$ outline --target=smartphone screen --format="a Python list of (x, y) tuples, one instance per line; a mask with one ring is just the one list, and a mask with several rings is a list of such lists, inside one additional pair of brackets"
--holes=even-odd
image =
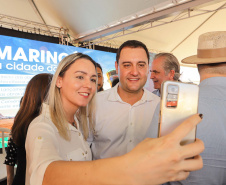
[[(192, 115), (196, 114), (198, 110), (198, 103), (199, 89), (198, 85), (194, 84), (178, 82), (170, 81), (166, 81), (162, 83), (161, 94), (160, 114), (159, 119), (159, 129), (158, 136), (160, 137), (166, 135), (171, 132), (180, 124), (186, 119)], [(196, 137), (196, 128), (195, 128), (182, 140), (181, 145), (183, 145), (194, 142)]]

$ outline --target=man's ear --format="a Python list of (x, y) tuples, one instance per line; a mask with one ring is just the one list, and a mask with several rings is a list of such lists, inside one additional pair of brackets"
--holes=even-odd
[(117, 61), (115, 61), (115, 66), (116, 72), (118, 75), (118, 65)]
[(172, 80), (173, 81), (175, 73), (175, 71), (174, 70), (170, 70), (169, 74), (170, 76), (169, 75), (170, 80)]
[(56, 86), (59, 88), (63, 87), (62, 86), (62, 77), (58, 76), (56, 83)]

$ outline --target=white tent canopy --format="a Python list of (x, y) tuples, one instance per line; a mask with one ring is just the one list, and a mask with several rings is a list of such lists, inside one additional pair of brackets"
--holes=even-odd
[[(211, 31), (221, 31), (226, 30), (226, 0), (132, 0), (116, 0), (112, 1), (108, 0), (38, 0), (0, 0), (0, 25), (3, 27), (27, 32), (38, 33), (56, 37), (59, 37), (60, 43), (65, 44), (69, 42), (79, 47), (79, 42), (83, 42), (86, 47), (93, 48), (93, 44), (117, 48), (125, 41), (131, 39), (140, 40), (146, 44), (150, 52), (156, 53), (161, 52), (171, 52), (180, 60), (188, 56), (196, 54), (198, 37), (200, 34)], [(190, 80), (198, 82), (197, 72), (188, 72), (193, 74)]]

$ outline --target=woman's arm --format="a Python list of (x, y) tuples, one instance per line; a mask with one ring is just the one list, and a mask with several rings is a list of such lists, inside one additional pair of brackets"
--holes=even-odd
[(119, 157), (83, 162), (76, 162), (56, 161), (49, 164), (46, 170), (43, 181), (43, 185), (56, 185), (61, 184), (74, 185), (78, 184), (79, 185), (111, 184), (118, 185), (132, 184), (137, 185), (150, 184), (161, 184), (168, 181), (182, 180), (188, 177), (190, 171), (201, 169), (203, 165), (202, 159), (199, 155), (204, 149), (204, 145), (202, 141), (198, 139), (193, 143), (185, 146), (181, 146), (180, 141), (202, 120), (198, 115), (194, 115), (185, 121), (169, 135), (163, 137), (152, 139), (148, 138), (139, 144), (129, 153)]
[(14, 166), (6, 165), (7, 175), (7, 185), (12, 185), (12, 184), (14, 177)]
[(7, 176), (7, 185), (11, 185), (13, 181), (14, 177), (14, 167), (17, 161), (17, 148), (14, 142), (13, 141), (11, 135), (8, 140), (7, 149), (5, 160), (4, 164), (6, 164)]

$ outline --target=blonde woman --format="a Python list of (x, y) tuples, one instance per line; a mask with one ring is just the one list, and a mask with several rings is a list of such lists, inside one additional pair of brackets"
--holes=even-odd
[[(185, 179), (191, 171), (202, 168), (202, 160), (198, 154), (202, 151), (204, 147), (203, 143), (199, 140), (189, 146), (180, 146), (180, 141), (201, 119), (198, 115), (194, 115), (171, 134), (162, 138), (156, 139), (147, 139), (139, 144), (137, 147), (127, 154), (119, 157), (91, 161), (92, 156), (89, 146), (86, 141), (89, 132), (88, 127), (92, 131), (92, 120), (94, 96), (96, 92), (97, 81), (96, 64), (89, 56), (80, 53), (76, 53), (66, 57), (60, 62), (52, 81), (49, 92), (48, 98), (42, 109), (42, 113), (35, 119), (31, 123), (28, 130), (26, 142), (27, 162), (26, 181), (26, 185), (60, 185), (82, 184), (86, 185), (95, 184), (158, 184), (172, 180)], [(196, 156), (194, 160), (185, 160), (192, 156)]]

